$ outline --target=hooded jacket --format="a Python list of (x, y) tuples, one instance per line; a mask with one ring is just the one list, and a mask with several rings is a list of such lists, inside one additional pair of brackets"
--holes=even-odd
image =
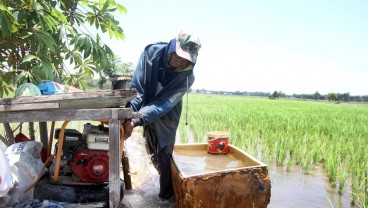
[[(154, 130), (161, 148), (165, 147), (167, 145), (175, 142), (175, 137), (180, 118), (182, 106), (182, 98), (187, 91), (192, 85), (194, 81), (194, 77), (193, 70), (178, 71), (174, 69), (170, 69), (167, 65), (168, 59), (168, 54), (175, 51), (175, 38), (168, 43), (157, 43), (146, 46), (140, 58), (134, 73), (131, 85), (131, 88), (136, 88), (138, 96), (129, 102), (133, 110), (133, 111), (141, 113), (142, 117), (141, 121), (144, 126), (148, 126)], [(194, 64), (190, 67), (194, 68)]]

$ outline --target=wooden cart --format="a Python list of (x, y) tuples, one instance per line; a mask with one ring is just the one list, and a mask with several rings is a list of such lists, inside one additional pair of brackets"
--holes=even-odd
[[(119, 144), (121, 136), (121, 121), (127, 119), (136, 118), (141, 115), (135, 113), (129, 108), (124, 108), (127, 102), (136, 96), (136, 90), (114, 90), (87, 92), (68, 93), (44, 96), (23, 97), (0, 99), (0, 123), (40, 122), (46, 129), (46, 135), (41, 136), (42, 143), (47, 147), (47, 122), (52, 121), (73, 121), (84, 120), (109, 121), (109, 200), (109, 207), (119, 207), (120, 201), (120, 154), (120, 150), (123, 146)], [(57, 181), (57, 177), (52, 180)]]

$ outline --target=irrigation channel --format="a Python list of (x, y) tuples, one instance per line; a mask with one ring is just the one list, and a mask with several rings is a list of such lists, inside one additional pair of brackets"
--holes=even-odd
[[(292, 166), (287, 172), (282, 167), (270, 165), (269, 172), (271, 179), (272, 186), (271, 191), (271, 200), (268, 207), (273, 208), (278, 208), (282, 207), (291, 208), (297, 207), (302, 208), (312, 208), (340, 207), (346, 208), (350, 207), (351, 197), (348, 189), (341, 197), (338, 193), (337, 189), (330, 186), (327, 178), (324, 173), (322, 167), (317, 166), (308, 174), (303, 174), (301, 170), (298, 166)], [(133, 190), (125, 191), (124, 201), (133, 208), (148, 207), (167, 208), (175, 207), (175, 202), (163, 201), (158, 198), (159, 188), (159, 176), (156, 170), (151, 163), (145, 149), (145, 142), (140, 133), (134, 132), (132, 136), (127, 140), (125, 145), (129, 158), (132, 175)], [(179, 138), (176, 142), (180, 142)]]

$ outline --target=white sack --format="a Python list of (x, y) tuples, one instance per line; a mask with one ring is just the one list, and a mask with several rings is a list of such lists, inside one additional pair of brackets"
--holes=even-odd
[(41, 171), (43, 166), (43, 162), (41, 160), (40, 154), (42, 147), (42, 143), (34, 141), (24, 142), (16, 143), (8, 147), (5, 152), (9, 161), (11, 171), (14, 184), (19, 184), (7, 193), (9, 194), (4, 198), (0, 198), (0, 206), (14, 206), (25, 202), (29, 200), (33, 200), (34, 196), (33, 192), (34, 188), (24, 193), (24, 190), (36, 180)]
[(3, 149), (0, 146), (0, 197), (2, 197), (6, 196), (10, 188), (11, 189), (13, 186), (13, 184), (9, 162)]

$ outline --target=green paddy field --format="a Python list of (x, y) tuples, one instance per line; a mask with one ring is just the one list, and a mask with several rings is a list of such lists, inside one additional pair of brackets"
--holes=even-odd
[(285, 166), (286, 172), (290, 166), (296, 165), (300, 166), (304, 174), (308, 174), (315, 165), (322, 165), (331, 185), (337, 188), (342, 195), (348, 185), (351, 192), (353, 202), (364, 207), (368, 206), (368, 164), (368, 104), (340, 103), (322, 101), (288, 100), (278, 99), (274, 100), (263, 98), (222, 95), (196, 94), (190, 94), (183, 99), (183, 109), (180, 124), (180, 134), (181, 142), (186, 143), (191, 137), (196, 142), (207, 142), (207, 131), (226, 131), (230, 133), (229, 142), (258, 158), (269, 165)]

